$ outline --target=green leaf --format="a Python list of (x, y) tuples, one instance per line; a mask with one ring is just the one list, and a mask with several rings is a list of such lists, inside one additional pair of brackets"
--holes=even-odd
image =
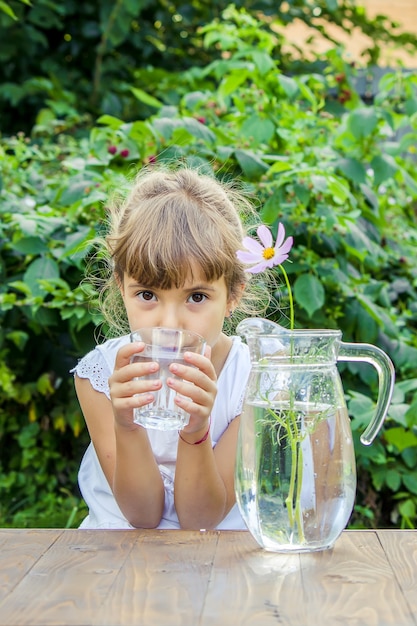
[(45, 396), (48, 395), (52, 395), (54, 392), (54, 387), (52, 386), (50, 374), (49, 373), (45, 373), (41, 375), (37, 381), (36, 386), (38, 390), (41, 394)]
[(333, 200), (338, 204), (344, 204), (349, 196), (349, 190), (347, 182), (336, 178), (329, 175), (327, 182), (327, 186), (329, 194), (333, 196)]
[(417, 447), (412, 447), (410, 448), (406, 448), (401, 454), (401, 456), (407, 468), (412, 469), (416, 468), (417, 466)]
[(31, 295), (31, 291), (29, 287), (25, 282), (18, 280), (16, 281), (12, 281), (9, 283), (9, 287), (18, 291), (19, 291), (27, 296)]
[(294, 186), (294, 191), (300, 203), (306, 206), (310, 200), (311, 194), (308, 188), (304, 185), (299, 184), (295, 183)]
[(171, 138), (172, 134), (178, 125), (178, 120), (174, 120), (167, 117), (159, 118), (153, 120), (153, 126), (155, 129), (165, 140), (169, 140)]
[(414, 502), (410, 499), (407, 499), (399, 504), (398, 507), (399, 513), (404, 517), (411, 520), (411, 519), (415, 518), (416, 514), (416, 506)]
[(402, 426), (407, 427), (406, 413), (409, 408), (409, 404), (402, 403), (394, 404), (392, 403), (389, 409), (389, 417)]
[(366, 179), (366, 172), (365, 168), (361, 162), (354, 158), (345, 158), (340, 160), (336, 162), (336, 167), (345, 174), (346, 177), (356, 183), (365, 183)]
[(388, 155), (378, 155), (373, 158), (371, 162), (371, 166), (374, 172), (374, 181), (376, 186), (378, 186), (383, 182), (389, 178), (392, 178), (397, 171), (398, 171), (398, 167), (395, 161), (395, 159)]
[(83, 198), (91, 187), (96, 183), (90, 179), (86, 179), (82, 180), (74, 179), (64, 190), (61, 195), (59, 199), (59, 204), (62, 206), (70, 206)]
[(16, 347), (21, 350), (24, 348), (29, 338), (29, 334), (23, 331), (16, 330), (6, 334), (7, 339), (13, 342)]
[(417, 424), (417, 398), (411, 405), (408, 409), (405, 415), (407, 425), (411, 428), (412, 427)]
[(352, 426), (352, 430), (360, 430), (365, 428), (370, 422), (373, 417), (375, 410), (375, 405), (372, 399), (360, 393), (351, 391), (348, 403), (349, 414), (353, 417)]
[(289, 162), (286, 157), (278, 157), (273, 163), (270, 168), (270, 174), (285, 172), (293, 169), (293, 163)]
[(40, 425), (36, 422), (27, 425), (21, 430), (17, 437), (19, 444), (21, 448), (26, 448), (34, 446), (35, 441), (40, 429)]
[(314, 274), (306, 273), (308, 274), (303, 274), (298, 277), (294, 285), (294, 295), (296, 302), (306, 310), (310, 318), (311, 318), (314, 313), (324, 305), (325, 299), (325, 292), (323, 286), (318, 278)]
[(417, 112), (417, 99), (415, 96), (411, 96), (413, 97), (408, 98), (405, 103), (405, 110), (408, 116), (410, 117)]
[(403, 395), (412, 391), (417, 391), (417, 378), (411, 378), (413, 379), (408, 379), (397, 382), (395, 387), (399, 389)]
[(235, 150), (234, 153), (237, 160), (242, 170), (244, 175), (250, 180), (256, 180), (260, 178), (268, 169), (268, 165), (265, 164), (260, 157), (249, 151), (239, 150)]
[(162, 107), (164, 104), (154, 97), (148, 94), (141, 89), (133, 87), (129, 88), (133, 94), (138, 100), (147, 105), (158, 109)]
[(414, 375), (416, 370), (415, 365), (414, 365), (417, 361), (417, 348), (414, 347), (407, 344), (402, 340), (398, 340), (392, 347), (391, 351), (391, 355), (395, 362), (397, 366), (401, 368), (404, 372), (408, 372), (409, 374)]
[(396, 338), (398, 337), (398, 329), (393, 321), (389, 317), (385, 310), (381, 307), (377, 305), (374, 301), (366, 296), (361, 294), (356, 295), (357, 300), (378, 325), (379, 327), (384, 329), (387, 334), (391, 337)]
[(417, 472), (409, 472), (411, 473), (404, 474), (402, 480), (404, 485), (411, 493), (416, 494), (417, 494)]
[(275, 67), (275, 63), (268, 53), (264, 51), (260, 50), (254, 50), (252, 53), (252, 58), (260, 74), (263, 76)]
[(24, 275), (24, 282), (27, 283), (31, 290), (31, 293), (35, 296), (43, 295), (44, 293), (38, 282), (39, 279), (51, 279), (59, 277), (59, 267), (56, 262), (48, 257), (42, 257), (34, 260), (27, 269)]
[(417, 446), (417, 436), (413, 433), (401, 427), (396, 427), (385, 430), (384, 436), (387, 442), (395, 446), (400, 453), (405, 449), (409, 447)]
[(14, 20), (16, 20), (18, 19), (16, 15), (12, 9), (7, 3), (2, 0), (0, 0), (0, 10), (7, 14), (10, 17)]
[(385, 479), (385, 481), (387, 485), (392, 491), (396, 492), (399, 488), (401, 484), (401, 476), (397, 470), (391, 469), (386, 472)]
[(233, 93), (246, 81), (248, 74), (247, 70), (240, 70), (232, 73), (223, 80), (220, 86), (219, 90), (219, 94), (222, 98), (228, 96)]
[(348, 128), (356, 139), (360, 140), (370, 135), (375, 130), (378, 120), (375, 110), (371, 107), (367, 108), (358, 108), (351, 112), (348, 118)]
[(183, 127), (176, 127), (172, 134), (171, 141), (172, 145), (177, 145), (183, 148), (194, 143), (195, 143), (195, 137), (187, 130)]
[(44, 241), (37, 237), (31, 236), (29, 237), (23, 237), (13, 242), (13, 248), (19, 252), (26, 255), (35, 255), (47, 251), (47, 247)]
[(278, 77), (278, 81), (280, 85), (289, 99), (292, 100), (299, 92), (299, 86), (293, 78), (280, 74)]
[(64, 243), (64, 246), (59, 256), (59, 261), (78, 252), (84, 252), (84, 257), (90, 246), (95, 233), (92, 228), (85, 226), (79, 226), (77, 231), (67, 236)]
[(280, 200), (281, 194), (279, 189), (274, 191), (273, 195), (269, 197), (262, 208), (261, 213), (262, 221), (268, 224), (272, 224), (276, 220), (278, 212), (280, 209)]
[(377, 196), (370, 187), (366, 184), (360, 184), (360, 190), (363, 194), (369, 204), (375, 212), (377, 212), (379, 208), (379, 200)]
[(132, 17), (138, 16), (143, 9), (146, 8), (147, 4), (148, 4), (146, 0), (124, 0), (124, 6), (127, 13)]
[(204, 124), (200, 122), (194, 118), (190, 117), (184, 117), (183, 121), (185, 129), (193, 136), (206, 142), (207, 143), (214, 143), (216, 138), (213, 132)]
[(251, 141), (251, 143), (257, 146), (261, 143), (269, 143), (275, 132), (275, 125), (270, 119), (262, 118), (256, 114), (249, 117), (243, 124), (241, 128), (242, 134)]
[(109, 115), (103, 115), (98, 118), (97, 123), (100, 124), (105, 125), (115, 130), (116, 130), (122, 126), (124, 122), (121, 120), (113, 116)]

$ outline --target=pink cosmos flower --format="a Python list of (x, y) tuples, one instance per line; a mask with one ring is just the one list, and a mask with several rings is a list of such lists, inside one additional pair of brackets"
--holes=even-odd
[(250, 273), (258, 273), (277, 265), (281, 265), (289, 256), (289, 252), (293, 244), (293, 237), (291, 236), (285, 239), (285, 229), (282, 223), (279, 223), (276, 243), (273, 246), (273, 238), (270, 229), (264, 225), (259, 226), (257, 230), (257, 234), (261, 243), (251, 237), (244, 237), (243, 244), (246, 250), (240, 250), (236, 252), (238, 259), (243, 263), (252, 265), (245, 270)]

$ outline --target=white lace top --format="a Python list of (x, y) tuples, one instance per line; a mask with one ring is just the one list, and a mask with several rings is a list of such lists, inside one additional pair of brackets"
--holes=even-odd
[[(211, 434), (213, 448), (232, 420), (241, 413), (244, 393), (250, 369), (250, 360), (247, 346), (241, 342), (240, 337), (233, 337), (233, 344), (227, 359), (218, 379), (218, 392), (212, 412)], [(81, 528), (132, 528), (120, 510), (102, 470), (93, 446), (91, 442), (82, 460), (78, 476), (81, 493), (89, 509), (89, 515), (82, 521)], [(174, 480), (178, 438), (178, 431), (160, 431), (149, 428), (148, 436), (163, 479), (165, 490), (165, 504), (162, 518), (159, 528), (180, 528), (174, 505)], [(120, 347), (129, 341), (129, 335), (119, 338), (110, 340), (96, 348), (83, 357), (72, 371), (82, 378), (88, 378), (94, 389), (105, 394), (110, 400), (108, 379), (113, 371), (116, 355)], [(237, 506), (236, 504), (217, 528), (221, 529), (242, 529), (246, 528)]]

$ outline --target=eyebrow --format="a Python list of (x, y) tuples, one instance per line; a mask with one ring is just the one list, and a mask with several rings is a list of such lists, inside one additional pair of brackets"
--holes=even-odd
[(187, 292), (196, 291), (209, 291), (214, 292), (215, 290), (215, 288), (210, 286), (209, 284), (203, 284), (199, 285), (193, 285), (192, 287), (184, 289), (184, 291), (189, 291)]
[[(206, 284), (201, 284), (193, 285), (190, 287), (184, 288), (184, 292), (207, 291), (214, 292), (215, 288), (210, 286), (210, 284)], [(138, 289), (147, 289), (151, 291), (159, 290), (159, 288), (140, 283), (135, 282), (127, 284), (127, 289), (133, 290)]]

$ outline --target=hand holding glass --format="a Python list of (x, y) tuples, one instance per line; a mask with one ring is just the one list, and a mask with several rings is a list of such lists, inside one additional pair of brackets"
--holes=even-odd
[(161, 430), (179, 430), (183, 428), (189, 423), (190, 415), (177, 405), (174, 400), (177, 392), (169, 387), (166, 382), (168, 377), (175, 378), (175, 376), (169, 369), (170, 364), (184, 362), (184, 353), (190, 351), (203, 355), (206, 343), (203, 337), (190, 331), (157, 327), (152, 328), (143, 328), (132, 332), (130, 337), (132, 342), (144, 342), (145, 346), (142, 352), (135, 354), (132, 358), (132, 362), (158, 362), (159, 370), (142, 378), (149, 380), (161, 379), (162, 383), (161, 389), (153, 393), (154, 401), (150, 404), (134, 409), (134, 422), (146, 428), (151, 428)]

